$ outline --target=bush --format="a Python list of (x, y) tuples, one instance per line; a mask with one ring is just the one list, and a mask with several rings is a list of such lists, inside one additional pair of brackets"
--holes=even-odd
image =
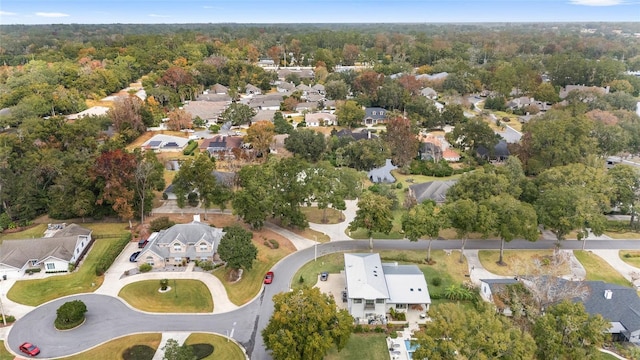
[(434, 277), (431, 282), (433, 286), (437, 286), (436, 287), (441, 285), (442, 281), (443, 280), (439, 277)]
[(279, 243), (274, 239), (270, 239), (268, 240), (271, 245), (272, 248), (274, 249), (278, 249), (279, 247)]
[(398, 189), (402, 189), (403, 188), (403, 184), (400, 182), (399, 181), (396, 185), (397, 190)]
[(206, 358), (214, 352), (214, 347), (210, 344), (201, 343), (197, 344), (193, 344), (188, 346), (191, 348), (193, 354), (198, 360)]
[(41, 268), (29, 268), (25, 270), (25, 273), (28, 274), (37, 273), (41, 272)]
[(214, 265), (212, 261), (208, 261), (199, 261), (195, 264), (199, 267), (204, 271), (210, 271), (214, 269)]
[(183, 155), (193, 155), (194, 151), (198, 146), (198, 144), (197, 142), (193, 140), (189, 140), (188, 144), (183, 151)]
[(298, 281), (301, 285), (302, 284), (304, 283), (304, 278), (301, 274)]
[(150, 264), (144, 263), (139, 266), (139, 270), (141, 273), (145, 273), (150, 271), (152, 270), (152, 266)]
[(171, 227), (176, 224), (168, 218), (169, 217), (164, 216), (165, 217), (160, 217), (151, 221), (150, 224), (150, 230), (153, 232), (157, 232)]
[(103, 275), (106, 271), (113, 263), (117, 257), (131, 240), (131, 235), (130, 233), (123, 236), (115, 242), (108, 248), (103, 257), (99, 259), (96, 265), (95, 272), (97, 276)]
[(135, 345), (126, 349), (122, 354), (122, 358), (125, 360), (152, 360), (155, 354), (156, 350), (146, 345)]
[(78, 300), (67, 302), (65, 303), (57, 309), (57, 316), (54, 322), (56, 329), (61, 330), (69, 329), (74, 328), (81, 324), (84, 320), (87, 310), (86, 306), (82, 301)]
[(168, 279), (164, 279), (160, 280), (161, 291), (162, 290), (167, 290), (168, 285), (169, 281)]

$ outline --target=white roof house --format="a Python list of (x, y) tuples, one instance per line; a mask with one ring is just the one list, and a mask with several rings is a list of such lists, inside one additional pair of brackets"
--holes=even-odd
[(396, 263), (382, 263), (378, 253), (366, 253), (364, 254), (344, 254), (348, 310), (356, 320), (362, 322), (381, 320), (385, 321), (387, 313), (392, 309), (399, 312), (417, 311), (422, 317), (428, 311), (431, 301), (425, 277), (421, 270), (415, 265), (400, 265)]
[(141, 145), (142, 149), (146, 150), (161, 151), (161, 152), (168, 151), (182, 151), (185, 147), (189, 140), (186, 138), (167, 135), (159, 134), (154, 136), (150, 139)]
[(105, 115), (108, 113), (109, 109), (108, 107), (100, 106), (94, 106), (92, 107), (87, 109), (83, 111), (76, 114), (71, 114), (66, 117), (69, 120), (73, 120), (81, 118), (88, 116), (100, 116)]

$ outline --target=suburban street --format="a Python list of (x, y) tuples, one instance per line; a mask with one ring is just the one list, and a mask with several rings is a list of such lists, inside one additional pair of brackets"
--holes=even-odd
[[(17, 353), (19, 345), (26, 339), (36, 339), (45, 358), (66, 356), (81, 352), (116, 338), (136, 333), (174, 331), (197, 332), (212, 332), (224, 335), (233, 333), (233, 338), (245, 347), (251, 359), (267, 359), (271, 358), (265, 349), (260, 332), (267, 324), (273, 311), (272, 297), (280, 292), (289, 290), (291, 281), (296, 271), (307, 262), (313, 261), (315, 257), (337, 252), (358, 251), (369, 251), (369, 240), (348, 240), (319, 244), (296, 252), (286, 257), (273, 268), (276, 275), (272, 284), (268, 285), (254, 300), (234, 311), (218, 314), (151, 314), (132, 309), (120, 299), (112, 296), (93, 294), (81, 294), (55, 300), (37, 308), (16, 322), (7, 337), (8, 346)], [(70, 331), (57, 331), (52, 325), (55, 318), (56, 309), (65, 302), (76, 299), (82, 300), (86, 304), (88, 309), (86, 322), (78, 328)], [(411, 242), (407, 240), (374, 240), (374, 250), (409, 250), (426, 251), (428, 241)], [(587, 240), (586, 249), (640, 249), (640, 240)], [(535, 242), (515, 240), (505, 245), (505, 249), (553, 249), (556, 245), (555, 241), (543, 240)], [(465, 249), (499, 249), (500, 240), (468, 240)], [(433, 240), (432, 249), (459, 249), (462, 242), (458, 240)], [(561, 243), (561, 249), (582, 249), (583, 242), (574, 240), (566, 240)]]

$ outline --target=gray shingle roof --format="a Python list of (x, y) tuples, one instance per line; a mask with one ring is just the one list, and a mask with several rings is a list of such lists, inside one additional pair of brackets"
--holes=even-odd
[(412, 192), (418, 203), (421, 203), (428, 199), (430, 199), (438, 203), (443, 203), (446, 199), (446, 194), (449, 188), (457, 183), (457, 180), (448, 180), (446, 181), (434, 181), (411, 185), (409, 187), (410, 191)]
[[(607, 320), (611, 322), (620, 322), (627, 330), (632, 331), (640, 330), (640, 299), (635, 289), (628, 287), (602, 282), (604, 281), (586, 281), (584, 282), (589, 288), (589, 294), (587, 298), (583, 300), (585, 310), (591, 314), (600, 314)], [(611, 299), (607, 299), (604, 295), (606, 289), (611, 291)]]
[[(177, 256), (195, 258), (207, 255), (211, 256), (215, 253), (220, 242), (225, 233), (222, 229), (213, 227), (205, 223), (195, 221), (185, 224), (177, 224), (168, 229), (162, 230), (152, 238), (147, 246), (139, 256), (141, 259), (145, 251), (150, 251), (164, 258)], [(213, 251), (210, 253), (197, 252), (195, 246), (201, 239), (212, 245)], [(185, 251), (179, 253), (173, 252), (171, 246), (176, 240), (182, 244)]]

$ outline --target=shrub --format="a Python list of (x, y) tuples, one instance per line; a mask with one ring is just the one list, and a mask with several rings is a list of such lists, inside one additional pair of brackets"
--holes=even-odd
[(359, 324), (355, 326), (353, 332), (356, 333), (361, 333), (365, 332), (365, 330), (363, 326)]
[(214, 351), (214, 346), (210, 344), (200, 343), (199, 344), (195, 344), (189, 345), (195, 358), (199, 360), (207, 357), (213, 353)]
[(113, 263), (117, 257), (131, 240), (131, 234), (129, 233), (120, 238), (116, 242), (112, 243), (105, 253), (98, 261), (96, 265), (95, 272), (97, 276), (103, 275), (106, 271)]
[(434, 277), (431, 282), (433, 286), (437, 286), (436, 287), (441, 285), (442, 281), (443, 280), (439, 277)]
[(279, 243), (274, 239), (270, 239), (268, 240), (271, 245), (272, 248), (274, 249), (278, 249), (279, 247)]
[(188, 144), (183, 151), (183, 155), (193, 155), (194, 151), (198, 146), (198, 144), (197, 142), (193, 140), (189, 140)]
[(41, 272), (41, 268), (29, 268), (25, 270), (25, 273), (28, 274), (37, 273)]
[(156, 350), (146, 345), (135, 345), (126, 349), (122, 354), (122, 358), (125, 360), (152, 360), (155, 354)]
[(396, 339), (398, 336), (397, 332), (395, 331), (394, 331), (390, 333), (389, 336), (392, 339)]
[(304, 283), (304, 278), (301, 274), (298, 281), (300, 284)]
[(399, 181), (396, 185), (397, 190), (398, 189), (402, 189), (403, 188), (403, 184), (400, 182)]
[(208, 261), (208, 260), (206, 261), (201, 261), (197, 262), (197, 266), (201, 268), (204, 271), (210, 271), (214, 269), (214, 265), (212, 261)]
[(57, 309), (57, 316), (54, 322), (55, 327), (60, 330), (69, 329), (73, 328), (81, 324), (84, 320), (87, 310), (86, 306), (82, 301), (78, 300), (67, 302), (65, 303)]
[(139, 270), (141, 273), (145, 273), (150, 271), (152, 270), (152, 266), (150, 264), (144, 263), (139, 266)]
[(160, 217), (151, 221), (150, 224), (150, 230), (153, 232), (157, 232), (171, 227), (176, 224), (168, 218), (169, 217), (164, 216), (165, 217)]
[(169, 281), (168, 279), (161, 279), (160, 282), (161, 290), (167, 290), (168, 285)]

